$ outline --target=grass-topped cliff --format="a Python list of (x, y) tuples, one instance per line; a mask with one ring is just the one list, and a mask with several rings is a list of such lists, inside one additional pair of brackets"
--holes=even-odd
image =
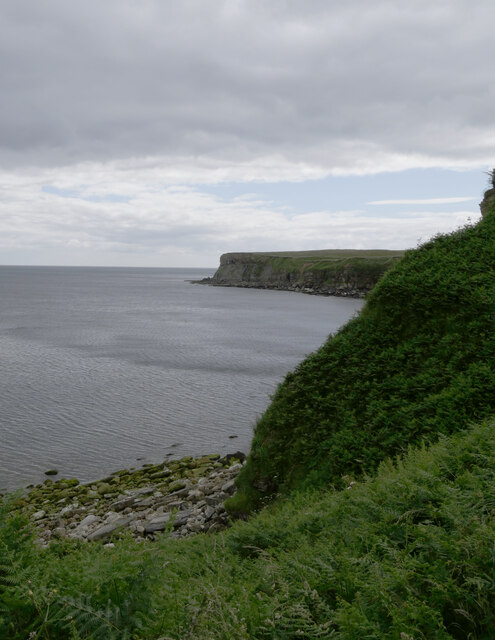
[(229, 286), (278, 289), (330, 295), (345, 295), (362, 296), (374, 287), (380, 277), (402, 257), (404, 252), (385, 250), (317, 250), (313, 251), (240, 253), (228, 253), (221, 256), (220, 265), (213, 277), (206, 280), (209, 284)]
[(232, 510), (244, 511), (260, 505), (264, 497), (302, 485), (341, 486), (341, 476), (373, 473), (383, 458), (403, 453), (408, 446), (424, 439), (433, 441), (441, 434), (448, 434), (463, 428), (470, 422), (495, 412), (495, 216), (493, 209), (478, 224), (432, 240), (415, 250), (407, 252), (404, 258), (384, 276), (370, 295), (361, 313), (286, 377), (257, 426), (249, 460), (238, 480), (239, 492), (229, 505)]
[(31, 526), (7, 498), (0, 507), (0, 639), (89, 640), (135, 639), (144, 640), (286, 640), (331, 638), (337, 640), (487, 640), (494, 637), (495, 619), (495, 331), (495, 207), (492, 203), (479, 224), (433, 240), (411, 252), (382, 279), (360, 314), (287, 377), (258, 426), (249, 460), (238, 478), (239, 491), (230, 508), (244, 513), (283, 493), (262, 511), (220, 533), (175, 540), (163, 536), (153, 543), (117, 535), (110, 545), (57, 539), (45, 551), (34, 546)]

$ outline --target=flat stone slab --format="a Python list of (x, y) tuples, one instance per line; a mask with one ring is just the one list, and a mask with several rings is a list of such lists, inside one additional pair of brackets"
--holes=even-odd
[(100, 527), (87, 536), (87, 540), (94, 541), (106, 539), (119, 529), (124, 527), (130, 522), (130, 518), (126, 517), (125, 518), (121, 518), (109, 524), (104, 525)]
[(165, 530), (171, 518), (171, 513), (165, 513), (151, 519), (151, 520), (143, 524), (145, 533), (147, 534)]

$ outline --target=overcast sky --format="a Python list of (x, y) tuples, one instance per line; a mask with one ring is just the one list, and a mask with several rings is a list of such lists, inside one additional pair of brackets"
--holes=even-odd
[(495, 165), (495, 2), (491, 0), (285, 0), (83, 0), (0, 0), (0, 264), (155, 266), (216, 267), (220, 253), (231, 251), (288, 250), (334, 248), (405, 248), (479, 218), (478, 204), (487, 185), (486, 171)]

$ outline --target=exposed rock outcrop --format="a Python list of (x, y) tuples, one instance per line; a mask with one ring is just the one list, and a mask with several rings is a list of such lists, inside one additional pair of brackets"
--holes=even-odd
[(491, 207), (495, 200), (495, 186), (485, 192), (484, 197), (480, 204), (479, 204), (482, 216), (485, 216), (488, 211)]
[(326, 251), (292, 252), (284, 253), (228, 253), (221, 256), (220, 265), (213, 277), (205, 279), (200, 283), (222, 286), (275, 289), (289, 291), (296, 291), (311, 294), (362, 297), (374, 287), (381, 275), (397, 262), (404, 253), (399, 251), (378, 251), (330, 250)]
[(484, 194), (483, 200), (479, 203), (481, 213), (483, 217), (484, 217), (495, 201), (495, 168), (488, 172), (490, 179), (491, 188), (487, 190)]

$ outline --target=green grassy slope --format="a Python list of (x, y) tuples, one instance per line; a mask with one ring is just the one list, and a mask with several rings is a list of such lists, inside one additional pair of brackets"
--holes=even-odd
[(478, 224), (435, 239), (410, 252), (383, 277), (371, 294), (360, 316), (349, 323), (316, 353), (308, 357), (280, 386), (270, 406), (258, 423), (248, 462), (238, 480), (239, 492), (228, 505), (232, 512), (242, 512), (259, 506), (265, 497), (301, 484), (318, 485), (339, 484), (341, 476), (374, 471), (383, 457), (397, 454), (422, 438), (433, 439), (495, 411), (495, 214), (493, 209)]
[(383, 464), (377, 477), (338, 492), (300, 492), (273, 505), (246, 523), (240, 522), (223, 534), (176, 541), (165, 538), (153, 544), (119, 541), (110, 549), (97, 544), (57, 543), (44, 552), (35, 549), (28, 538), (22, 538), (20, 523), (11, 522), (0, 513), (0, 638), (11, 640), (33, 637), (47, 640), (118, 639), (275, 640), (331, 638), (342, 640), (492, 639), (495, 626), (495, 518), (495, 422), (488, 421), (451, 438), (445, 438), (431, 448), (411, 450), (402, 462)]

